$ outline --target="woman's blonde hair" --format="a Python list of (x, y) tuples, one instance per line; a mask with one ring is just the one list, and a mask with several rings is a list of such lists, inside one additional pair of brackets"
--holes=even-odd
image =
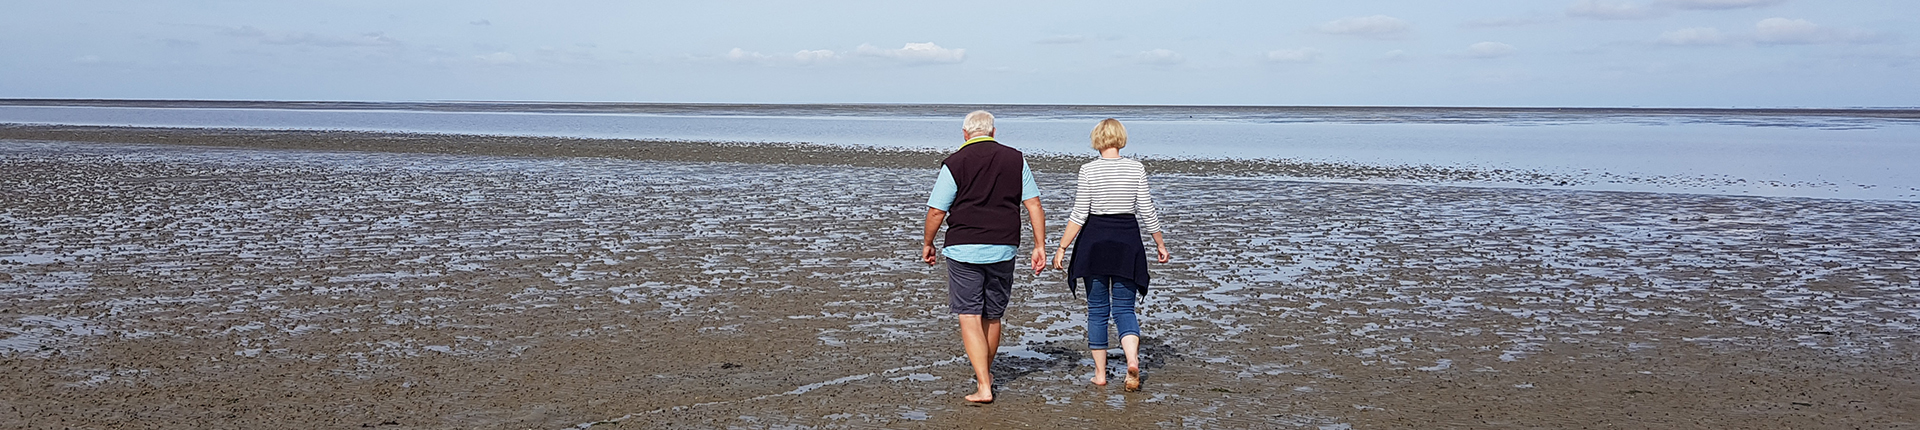
[(1096, 151), (1111, 148), (1117, 149), (1126, 147), (1128, 138), (1124, 126), (1116, 119), (1108, 118), (1099, 122), (1091, 133), (1092, 146)]

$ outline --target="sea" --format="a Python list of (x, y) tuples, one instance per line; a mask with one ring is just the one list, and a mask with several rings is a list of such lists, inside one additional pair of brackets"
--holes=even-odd
[(1747, 109), (1174, 106), (876, 104), (706, 104), (660, 103), (195, 101), (113, 100), (15, 100), (0, 100), (0, 123), (153, 127), (363, 131), (730, 142), (768, 142), (913, 149), (949, 149), (961, 141), (960, 119), (973, 109), (995, 112), (1001, 141), (1028, 152), (1093, 155), (1088, 135), (1096, 121), (1107, 117), (1121, 120), (1132, 136), (1124, 154), (1149, 159), (1234, 159), (1340, 163), (1365, 166), (1521, 171), (1577, 180), (1540, 183), (1462, 182), (1443, 185), (1665, 192), (1755, 196), (1920, 201), (1920, 109)]

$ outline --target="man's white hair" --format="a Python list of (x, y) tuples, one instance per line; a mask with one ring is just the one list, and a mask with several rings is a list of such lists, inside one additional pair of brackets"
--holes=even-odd
[(995, 128), (993, 115), (985, 110), (978, 110), (970, 113), (965, 117), (963, 128), (964, 132), (970, 135), (978, 135), (983, 136), (994, 132)]

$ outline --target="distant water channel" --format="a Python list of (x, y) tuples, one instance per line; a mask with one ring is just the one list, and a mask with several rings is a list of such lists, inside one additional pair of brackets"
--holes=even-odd
[[(1521, 170), (1591, 178), (1580, 189), (1920, 201), (1920, 110), (1539, 109), (1097, 106), (600, 104), (596, 103), (379, 103), (84, 101), (0, 100), (0, 123), (154, 127), (337, 130), (744, 142), (784, 142), (907, 148), (948, 148), (960, 141), (959, 121), (967, 111), (984, 108), (997, 113), (1000, 140), (1027, 151), (1091, 154), (1086, 136), (1098, 118), (1122, 119), (1131, 133), (1130, 153), (1155, 158), (1289, 159), (1379, 165)], [(1474, 185), (1544, 187), (1538, 184), (1467, 184)], [(1637, 181), (1609, 181), (1617, 177), (1642, 178)]]

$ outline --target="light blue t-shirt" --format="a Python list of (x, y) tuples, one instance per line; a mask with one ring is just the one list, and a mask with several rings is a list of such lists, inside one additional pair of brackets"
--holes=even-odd
[[(1011, 245), (975, 244), (948, 245), (942, 249), (942, 255), (957, 261), (974, 264), (985, 264), (996, 263), (1013, 259), (1018, 247)], [(957, 183), (948, 168), (942, 165), (928, 203), (929, 207), (947, 212), (957, 196)], [(1022, 190), (1021, 201), (1038, 197), (1039, 190), (1029, 167), (1023, 160), (1022, 173)]]

